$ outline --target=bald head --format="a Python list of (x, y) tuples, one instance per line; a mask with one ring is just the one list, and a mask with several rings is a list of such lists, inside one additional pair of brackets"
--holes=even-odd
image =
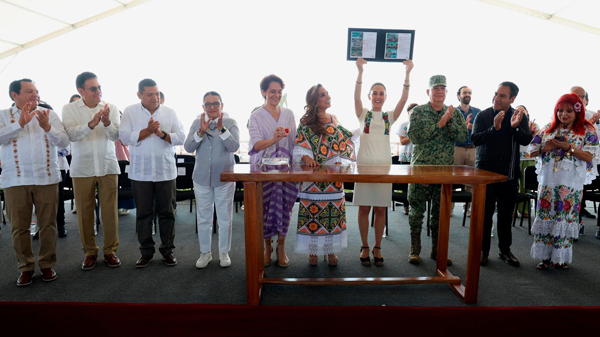
[(586, 97), (586, 92), (582, 87), (578, 86), (574, 86), (570, 89), (572, 93), (576, 93), (581, 99), (585, 106), (587, 106), (588, 102), (588, 101)]

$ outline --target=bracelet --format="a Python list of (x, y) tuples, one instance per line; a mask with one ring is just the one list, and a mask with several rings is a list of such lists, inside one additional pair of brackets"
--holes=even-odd
[(404, 84), (403, 86), (406, 88), (409, 88), (411, 86), (409, 85)]
[(160, 138), (164, 140), (167, 136), (168, 134), (167, 133), (163, 131), (163, 136), (161, 137)]
[(360, 82), (356, 81), (357, 84), (362, 84), (364, 82)]

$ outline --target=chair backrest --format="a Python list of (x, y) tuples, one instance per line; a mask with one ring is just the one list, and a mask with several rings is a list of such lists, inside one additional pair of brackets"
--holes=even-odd
[(538, 187), (538, 182), (536, 170), (535, 166), (528, 166), (530, 167), (526, 167), (525, 171), (524, 186), (526, 190), (535, 191), (537, 191)]
[(71, 190), (73, 189), (73, 185), (72, 178), (70, 174), (71, 170), (68, 170), (66, 173), (64, 182), (64, 188), (70, 189)]
[(466, 189), (465, 190), (465, 185), (463, 184), (452, 184), (452, 190), (455, 191), (453, 190), (465, 191)]
[[(402, 191), (407, 193), (408, 188), (408, 184), (406, 183), (393, 183), (392, 186), (393, 191)], [(401, 162), (398, 155), (394, 155), (396, 156), (392, 156), (392, 164), (395, 165), (410, 165), (410, 163), (405, 162)]]
[(195, 156), (191, 155), (176, 155), (176, 162), (179, 163), (184, 162), (188, 162), (195, 163), (196, 159)]
[(194, 162), (176, 162), (177, 168), (176, 189), (193, 189), (193, 172), (195, 164)]
[(129, 161), (119, 161), (120, 173), (118, 176), (118, 184), (119, 188), (125, 187), (130, 189), (131, 185), (131, 181), (128, 176), (128, 167), (130, 163)]

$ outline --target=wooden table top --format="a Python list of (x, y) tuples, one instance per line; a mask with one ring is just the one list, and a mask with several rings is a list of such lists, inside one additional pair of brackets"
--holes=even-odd
[(234, 171), (225, 171), (221, 173), (221, 181), (261, 182), (266, 181), (287, 181), (300, 182), (304, 181), (327, 182), (335, 181), (346, 182), (406, 183), (441, 184), (485, 184), (506, 181), (506, 176), (488, 171), (467, 166), (450, 165), (446, 166), (436, 165), (324, 165), (314, 168), (301, 165), (292, 165), (288, 168), (264, 170), (258, 165), (239, 165), (234, 166)]

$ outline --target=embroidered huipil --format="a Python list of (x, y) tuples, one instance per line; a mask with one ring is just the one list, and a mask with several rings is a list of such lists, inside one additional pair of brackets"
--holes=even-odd
[(50, 109), (49, 120), (51, 127), (48, 133), (44, 131), (35, 117), (21, 129), (19, 122), (21, 110), (14, 106), (8, 109), (0, 110), (0, 137), (2, 172), (0, 183), (4, 189), (15, 186), (36, 185), (49, 185), (59, 183), (61, 178), (58, 160), (58, 149), (68, 146), (69, 140), (58, 115)]
[[(118, 130), (120, 122), (119, 109), (115, 106), (105, 102), (100, 102), (97, 106), (92, 109), (85, 105), (84, 101), (81, 99), (63, 106), (62, 118), (64, 127), (71, 142), (71, 149), (72, 159), (70, 168), (72, 177), (76, 178), (81, 177), (100, 177), (109, 174), (119, 174), (120, 170), (116, 156), (114, 143), (118, 138)], [(109, 117), (111, 122), (106, 128), (101, 121), (93, 130), (89, 128), (88, 124), (93, 118), (95, 114), (104, 109), (105, 105), (109, 105), (110, 113)]]
[[(131, 180), (159, 182), (176, 179), (177, 175), (177, 169), (175, 161), (175, 146), (184, 144), (186, 137), (183, 127), (174, 110), (162, 105), (152, 114), (139, 102), (126, 108), (123, 115), (119, 132), (119, 136), (123, 144), (129, 146), (131, 161), (128, 176)], [(160, 123), (160, 130), (169, 134), (172, 143), (170, 143), (153, 134), (139, 142), (140, 132), (147, 127), (151, 117)]]
[[(300, 182), (298, 219), (295, 252), (302, 254), (324, 255), (338, 253), (347, 246), (345, 199), (343, 183), (339, 182)], [(325, 124), (326, 134), (322, 135), (315, 134), (310, 126), (299, 124), (293, 155), (293, 163), (298, 164), (302, 163), (302, 157), (306, 155), (323, 165), (341, 164), (346, 166), (355, 162), (354, 145), (351, 140), (352, 133), (340, 125), (336, 118), (332, 116), (331, 122)], [(322, 166), (316, 169), (327, 171), (331, 170), (335, 173), (336, 167)]]
[(551, 262), (559, 264), (572, 262), (572, 242), (579, 237), (579, 214), (584, 184), (590, 184), (592, 180), (597, 179), (597, 173), (598, 138), (595, 128), (587, 126), (584, 135), (576, 135), (571, 131), (558, 128), (550, 134), (545, 133), (550, 125), (546, 125), (534, 138), (529, 147), (529, 152), (543, 149), (547, 141), (559, 135), (565, 136), (570, 145), (576, 149), (592, 153), (594, 157), (590, 163), (578, 159), (573, 156), (566, 156), (564, 150), (558, 149), (544, 153), (537, 158), (536, 169), (539, 184), (538, 191), (538, 201), (536, 215), (531, 231), (534, 237), (534, 242), (531, 248), (531, 257), (540, 260), (551, 260)]

